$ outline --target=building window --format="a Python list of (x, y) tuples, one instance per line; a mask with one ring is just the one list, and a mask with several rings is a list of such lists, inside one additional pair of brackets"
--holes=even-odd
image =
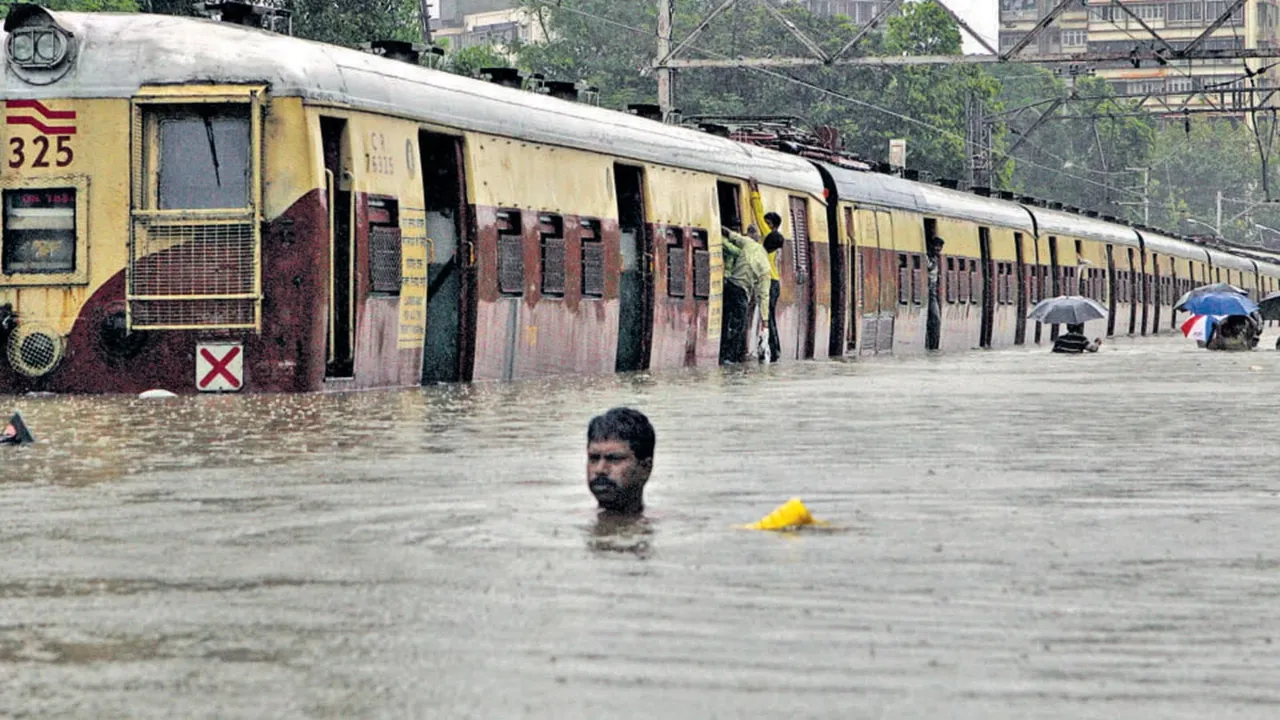
[(1061, 44), (1065, 47), (1085, 47), (1088, 34), (1086, 30), (1062, 30), (1061, 35)]

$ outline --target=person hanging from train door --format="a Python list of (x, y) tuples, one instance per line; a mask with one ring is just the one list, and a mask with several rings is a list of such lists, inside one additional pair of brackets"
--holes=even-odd
[[(762, 243), (767, 253), (771, 272), (768, 323), (769, 362), (776, 362), (780, 359), (781, 351), (780, 339), (776, 318), (776, 308), (780, 293), (779, 253), (785, 243), (785, 238), (780, 231), (782, 217), (776, 212), (765, 213), (759, 187), (755, 180), (749, 181), (751, 210), (759, 225), (769, 230)], [(801, 275), (797, 279), (801, 285), (806, 279)]]
[(748, 236), (739, 234), (726, 227), (721, 227), (724, 237), (723, 250), (726, 257), (723, 300), (721, 358), (722, 362), (734, 363), (741, 362), (745, 354), (750, 320), (750, 310), (753, 299), (760, 312), (762, 328), (767, 331), (769, 327), (768, 306), (771, 273), (768, 258), (762, 244)]
[(942, 238), (935, 235), (927, 240), (927, 280), (928, 312), (926, 328), (926, 350), (932, 350), (940, 349), (941, 329), (940, 272), (942, 250), (945, 244)]
[[(781, 217), (777, 212), (769, 212), (764, 216), (766, 224), (770, 231), (764, 238), (763, 246), (768, 255), (771, 268), (771, 276), (769, 306), (769, 349), (771, 362), (776, 362), (780, 359), (781, 351), (780, 338), (776, 321), (776, 309), (780, 293), (779, 252), (785, 243), (785, 237), (780, 233)], [(798, 280), (803, 285), (804, 279), (802, 275)]]

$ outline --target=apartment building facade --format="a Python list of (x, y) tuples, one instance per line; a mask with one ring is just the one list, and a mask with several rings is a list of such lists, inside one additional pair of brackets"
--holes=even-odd
[[(1124, 10), (1108, 0), (1085, 0), (1074, 4), (1020, 54), (1068, 54), (1090, 52), (1125, 53), (1137, 48), (1163, 47), (1142, 26), (1147, 24), (1175, 49), (1182, 49), (1207, 29), (1231, 4), (1223, 0), (1124, 1)], [(1280, 88), (1280, 68), (1271, 69), (1252, 78), (1247, 77), (1275, 61), (1263, 60), (1208, 60), (1174, 61), (1164, 65), (1153, 62), (1122, 62), (1088, 65), (1095, 74), (1108, 80), (1119, 95), (1149, 96), (1144, 105), (1153, 112), (1176, 113), (1185, 107), (1209, 110), (1218, 109), (1231, 116), (1254, 104), (1252, 88)], [(1275, 0), (1248, 0), (1199, 47), (1222, 50), (1280, 47), (1280, 4)], [(1002, 53), (1015, 46), (1057, 3), (1053, 0), (1000, 0), (999, 46)], [(1280, 106), (1265, 93), (1256, 93), (1258, 101)]]

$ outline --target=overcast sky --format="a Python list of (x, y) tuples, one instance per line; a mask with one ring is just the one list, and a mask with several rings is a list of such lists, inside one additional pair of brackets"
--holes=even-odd
[[(984, 36), (988, 43), (997, 48), (998, 23), (997, 0), (942, 0), (946, 6), (962, 18), (976, 31)], [(979, 44), (962, 31), (965, 53), (976, 53), (985, 52)]]

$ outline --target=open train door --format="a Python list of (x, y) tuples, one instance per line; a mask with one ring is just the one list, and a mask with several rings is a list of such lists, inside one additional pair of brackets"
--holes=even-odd
[(792, 227), (792, 255), (794, 271), (793, 278), (795, 290), (796, 328), (794, 359), (812, 358), (814, 354), (815, 301), (814, 294), (815, 278), (809, 229), (808, 198), (791, 196), (788, 200)]
[(468, 381), (470, 364), (466, 360), (473, 338), (468, 310), (470, 293), (471, 243), (467, 235), (467, 204), (464, 190), (462, 140), (458, 137), (423, 131), (419, 135), (419, 152), (428, 243), (426, 330), (423, 350), (422, 383)]
[(980, 334), (980, 347), (990, 348), (992, 344), (995, 307), (996, 303), (990, 231), (988, 227), (979, 227), (982, 283), (982, 304)]
[(619, 321), (617, 350), (615, 369), (619, 372), (643, 370), (649, 366), (652, 325), (652, 261), (653, 253), (646, 218), (643, 168), (617, 164), (614, 171), (619, 223), (622, 265), (619, 289)]

